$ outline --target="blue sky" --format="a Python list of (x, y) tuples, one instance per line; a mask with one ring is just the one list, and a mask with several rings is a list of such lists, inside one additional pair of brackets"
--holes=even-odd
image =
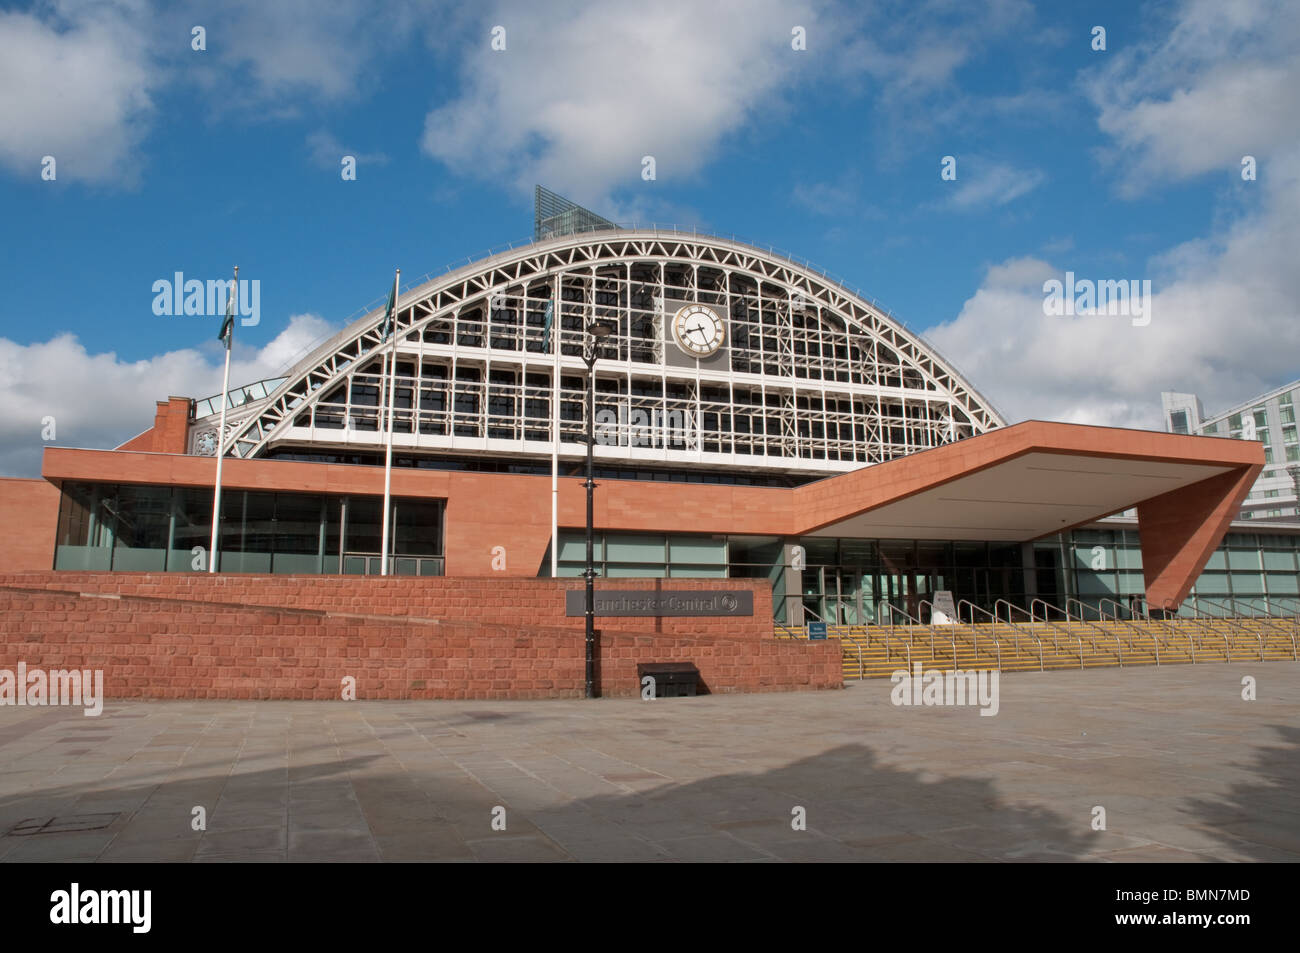
[[(0, 431), (0, 474), (33, 476), (39, 463), (39, 419), (56, 414), (61, 445), (111, 446), (150, 425), (154, 399), (208, 395), (220, 387), (216, 318), (153, 315), (153, 282), (179, 271), (199, 279), (227, 277), (233, 263), (261, 283), (261, 324), (238, 330), (234, 381), (268, 375), (386, 291), (395, 266), (407, 281), (531, 232), (531, 185), (538, 181), (618, 221), (673, 222), (776, 246), (838, 275), (934, 341), (1007, 415), (1158, 428), (1161, 389), (1197, 391), (1212, 411), (1297, 376), (1294, 250), (1300, 237), (1300, 14), (1281, 1), (1034, 4), (1023, 0), (855, 4), (820, 0), (637, 4), (616, 2), (360, 3), (253, 0), (175, 5), (143, 0), (6, 4), (0, 14), (0, 250), (6, 292), (0, 304), (0, 394), (12, 411)], [(1093, 279), (1151, 279), (1154, 299), (1149, 327), (1104, 315), (1051, 320), (1042, 313), (1042, 282), (1070, 270)], [(340, 178), (342, 155), (358, 157), (356, 181)], [(1241, 156), (1256, 157), (1257, 179), (1242, 180)], [(204, 26), (207, 50), (190, 49), (193, 26)], [(941, 180), (941, 160), (956, 157), (957, 179)], [(55, 156), (57, 179), (41, 179), (43, 156)], [(642, 156), (656, 157), (656, 179), (642, 180)], [(806, 29), (806, 50), (791, 49), (793, 27)], [(491, 49), (493, 27), (504, 26), (506, 50)], [(1106, 50), (1093, 50), (1095, 25), (1106, 28)]]

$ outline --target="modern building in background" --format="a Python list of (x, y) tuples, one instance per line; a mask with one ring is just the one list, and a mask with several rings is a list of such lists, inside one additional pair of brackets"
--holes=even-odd
[(1295, 524), (1300, 532), (1300, 431), (1297, 426), (1296, 406), (1300, 401), (1300, 379), (1268, 392), (1219, 414), (1206, 417), (1197, 395), (1168, 392), (1161, 394), (1166, 428), (1171, 433), (1212, 436), (1261, 441), (1265, 455), (1264, 470), (1243, 505), (1240, 515), (1241, 520), (1281, 522)]
[[(1186, 435), (1028, 421), (1011, 426), (946, 357), (866, 297), (805, 263), (751, 243), (675, 229), (620, 227), (539, 189), (533, 241), (411, 285), (397, 299), (391, 552), (380, 554), (387, 389), (380, 306), (306, 354), (285, 376), (236, 388), (229, 396), (218, 567), (224, 573), (375, 574), (386, 557), (397, 574), (543, 576), (551, 574), (551, 465), (559, 457), (557, 573), (577, 576), (585, 565), (586, 348), (595, 348), (596, 567), (601, 578), (759, 577), (770, 581), (778, 621), (872, 622), (885, 618), (884, 606), (915, 616), (939, 589), (986, 609), (1072, 599), (1174, 608), (1192, 599), (1295, 597), (1300, 527), (1231, 526), (1265, 462), (1260, 443)], [(41, 480), (0, 482), (0, 570), (198, 571), (207, 559), (220, 396), (160, 400), (153, 427), (112, 451), (47, 447)], [(1285, 454), (1285, 417), (1268, 424)], [(587, 331), (598, 320), (614, 330), (598, 342)]]

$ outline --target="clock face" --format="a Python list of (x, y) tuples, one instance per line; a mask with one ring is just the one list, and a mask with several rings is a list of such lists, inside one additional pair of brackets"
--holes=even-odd
[(725, 336), (725, 328), (722, 318), (710, 308), (700, 305), (689, 305), (680, 309), (673, 318), (672, 329), (674, 338), (679, 347), (688, 354), (698, 358), (707, 357), (713, 354), (722, 346)]

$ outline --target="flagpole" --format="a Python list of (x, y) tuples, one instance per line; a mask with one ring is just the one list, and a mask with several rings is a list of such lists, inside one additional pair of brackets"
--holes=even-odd
[[(218, 552), (218, 536), (224, 450), (224, 438), (228, 398), (230, 363), (233, 340), (233, 321), (232, 319), (226, 347), (217, 447), (217, 460), (208, 566), (209, 573), (217, 572)], [(231, 299), (237, 294), (238, 284), (238, 265), (234, 269), (234, 283), (228, 296), (227, 317), (231, 317)]]
[(397, 269), (395, 277), (393, 296), (393, 313), (389, 330), (391, 337), (391, 357), (388, 378), (388, 405), (383, 512), (381, 543), (381, 575), (388, 575), (390, 527), (390, 509), (394, 399), (395, 393), (397, 296), (401, 269)]
[(553, 366), (552, 426), (551, 536), (551, 570), (552, 578), (558, 577), (558, 453), (560, 434), (559, 426), (560, 362), (560, 336), (561, 324), (558, 313), (559, 309), (557, 302), (560, 277), (556, 274), (555, 283), (552, 290), (552, 330), (554, 358)]

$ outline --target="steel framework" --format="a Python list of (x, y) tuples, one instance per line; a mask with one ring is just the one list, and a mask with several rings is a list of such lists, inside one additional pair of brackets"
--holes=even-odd
[[(596, 385), (597, 458), (608, 461), (807, 474), (855, 469), (1005, 425), (998, 412), (931, 347), (857, 295), (800, 264), (734, 240), (673, 231), (640, 229), (592, 232), (549, 239), (478, 261), (403, 294), (398, 305), (394, 446), (404, 453), (487, 455), (543, 459), (549, 457), (553, 357), (542, 337), (546, 303), (555, 295), (561, 357), (559, 453), (574, 462), (584, 456), (583, 329), (590, 320), (605, 319), (617, 328), (604, 345)], [(379, 336), (382, 308), (348, 326), (297, 364), (268, 398), (247, 403), (228, 419), (228, 453), (247, 459), (280, 447), (379, 450), (383, 444), (383, 364)], [(682, 300), (708, 305), (727, 321), (727, 344), (715, 361), (683, 361), (665, 335), (664, 311)], [(213, 418), (202, 418), (191, 425), (191, 453), (211, 453)]]

